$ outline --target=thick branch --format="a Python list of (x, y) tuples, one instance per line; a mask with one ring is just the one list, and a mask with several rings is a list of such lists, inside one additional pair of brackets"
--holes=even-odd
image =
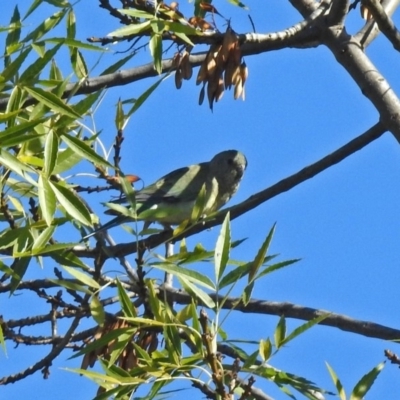
[(380, 30), (391, 42), (396, 50), (400, 52), (400, 33), (395, 26), (393, 22), (385, 11), (385, 10), (378, 0), (363, 0), (363, 3), (368, 9), (371, 13)]
[[(364, 49), (379, 35), (380, 31), (377, 25), (374, 20), (370, 20), (355, 36), (355, 40), (359, 41), (362, 45)], [(400, 0), (384, 0), (381, 5), (385, 11), (388, 16), (392, 15), (396, 9), (400, 4)]]
[(348, 35), (345, 30), (341, 28), (333, 27), (326, 36), (324, 41), (326, 45), (333, 53), (338, 61), (347, 71), (360, 88), (362, 92), (373, 104), (380, 114), (380, 120), (386, 127), (396, 138), (400, 144), (400, 101), (399, 99), (387, 81), (377, 69), (363, 51), (361, 44), (355, 40), (352, 36)]
[[(372, 322), (354, 319), (344, 315), (333, 313), (329, 311), (305, 307), (286, 302), (276, 302), (253, 299), (246, 306), (242, 303), (240, 298), (229, 298), (225, 300), (225, 296), (210, 295), (213, 300), (219, 304), (223, 304), (223, 309), (235, 310), (245, 313), (273, 315), (309, 321), (322, 315), (328, 314), (330, 315), (319, 324), (337, 328), (341, 330), (369, 337), (387, 340), (398, 340), (400, 337), (400, 330), (388, 327)], [(180, 290), (169, 288), (165, 288), (167, 300), (176, 302), (180, 304), (190, 304), (192, 301), (192, 296)]]

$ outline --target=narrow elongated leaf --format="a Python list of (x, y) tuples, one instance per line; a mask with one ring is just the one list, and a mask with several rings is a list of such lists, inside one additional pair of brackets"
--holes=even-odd
[(45, 54), (37, 59), (29, 66), (25, 70), (21, 75), (19, 81), (21, 85), (26, 84), (29, 82), (33, 82), (37, 79), (38, 75), (42, 72), (46, 65), (53, 59), (55, 55), (62, 46), (62, 43), (55, 46), (51, 49), (45, 52)]
[(30, 46), (29, 48), (25, 49), (10, 63), (7, 66), (2, 72), (0, 76), (1, 76), (3, 81), (6, 82), (10, 80), (18, 73), (21, 67), (21, 66), (32, 49)]
[(70, 215), (75, 219), (79, 221), (83, 224), (87, 226), (92, 226), (90, 214), (84, 203), (72, 191), (65, 187), (55, 182), (49, 182), (57, 198), (61, 205), (65, 208), (66, 212)]
[(76, 34), (76, 18), (73, 9), (70, 9), (68, 12), (66, 20), (67, 26), (67, 38), (70, 39), (74, 39)]
[(44, 90), (40, 88), (36, 88), (24, 86), (24, 90), (29, 93), (32, 97), (49, 107), (50, 109), (63, 115), (65, 115), (75, 119), (76, 118), (81, 118), (81, 115), (76, 112), (62, 100), (54, 94), (50, 92)]
[(126, 15), (132, 16), (137, 18), (152, 19), (154, 18), (154, 14), (149, 13), (145, 11), (134, 9), (118, 9), (118, 13), (119, 12)]
[(286, 321), (284, 316), (281, 316), (274, 333), (274, 337), (275, 343), (276, 348), (280, 348), (281, 344), (284, 340), (286, 335)]
[(41, 118), (39, 119), (38, 119), (14, 125), (5, 130), (1, 132), (0, 133), (0, 146), (4, 147), (3, 146), (3, 142), (8, 139), (17, 137), (20, 138), (25, 134), (32, 131), (35, 127), (44, 122), (49, 118)]
[(88, 69), (86, 63), (82, 54), (77, 48), (71, 48), (70, 51), (70, 58), (72, 67), (76, 75), (79, 79), (83, 79), (87, 77), (88, 75)]
[(166, 74), (165, 76), (160, 79), (152, 85), (143, 93), (138, 97), (130, 111), (126, 114), (127, 119), (129, 117), (138, 110), (141, 106), (154, 91), (161, 83), (164, 80), (170, 75)]
[(382, 362), (375, 367), (365, 375), (361, 379), (356, 385), (353, 390), (350, 396), (350, 400), (363, 400), (365, 396), (384, 367), (386, 363)]
[(44, 152), (44, 173), (46, 178), (49, 178), (53, 172), (55, 166), (57, 162), (58, 151), (59, 147), (59, 141), (58, 137), (53, 130), (50, 130), (46, 137)]
[(11, 280), (10, 289), (10, 295), (12, 295), (17, 288), (25, 273), (29, 265), (31, 258), (32, 257), (24, 257), (22, 258), (15, 258), (13, 263), (12, 265), (12, 269), (14, 273)]
[(80, 40), (69, 38), (51, 38), (43, 40), (44, 43), (56, 43), (54, 44), (61, 43), (65, 45), (65, 46), (87, 50), (101, 52), (106, 52), (107, 50), (99, 46), (80, 41)]
[(297, 328), (295, 329), (280, 342), (280, 346), (282, 346), (286, 344), (292, 340), (312, 327), (316, 325), (325, 319), (331, 314), (327, 313), (308, 321)]
[(216, 305), (214, 301), (209, 295), (197, 286), (192, 283), (192, 282), (181, 275), (179, 275), (178, 278), (179, 281), (186, 291), (196, 298), (201, 302), (207, 307), (211, 309), (215, 309)]
[(68, 9), (67, 7), (63, 10), (59, 11), (55, 13), (40, 24), (23, 39), (22, 42), (37, 41), (48, 32), (52, 30), (52, 29), (59, 24), (64, 17)]
[(262, 265), (264, 261), (265, 256), (267, 252), (275, 230), (275, 224), (270, 231), (267, 237), (258, 252), (255, 258), (252, 262), (252, 266), (249, 275), (249, 282), (253, 281), (253, 280), (257, 273), (259, 269)]
[(160, 74), (162, 73), (162, 39), (161, 35), (157, 34), (152, 34), (150, 39), (149, 46), (151, 54), (153, 58), (154, 66), (159, 75)]
[(224, 272), (228, 262), (231, 242), (230, 219), (230, 213), (228, 212), (225, 217), (222, 225), (220, 233), (217, 240), (214, 257), (216, 282), (219, 282)]
[(203, 286), (211, 290), (215, 290), (215, 286), (211, 279), (206, 276), (201, 274), (196, 271), (191, 270), (187, 268), (180, 267), (174, 264), (170, 263), (157, 262), (149, 264), (153, 267), (174, 275), (178, 277), (182, 277), (192, 282)]
[(251, 268), (251, 263), (245, 263), (247, 264), (240, 265), (236, 267), (231, 271), (224, 276), (219, 283), (218, 287), (221, 289), (231, 284), (236, 282), (241, 278), (247, 274), (248, 274)]
[(32, 185), (36, 186), (37, 184), (27, 172), (33, 172), (31, 168), (24, 163), (20, 161), (9, 152), (0, 148), (0, 163), (4, 165), (11, 170), (22, 177), (25, 180), (29, 181)]
[(139, 34), (144, 32), (150, 28), (150, 21), (146, 21), (141, 23), (136, 24), (132, 24), (118, 29), (106, 35), (109, 37), (122, 37)]
[(53, 174), (59, 174), (64, 172), (67, 171), (72, 168), (82, 160), (83, 158), (82, 156), (78, 154), (72, 149), (68, 147), (68, 148), (61, 150), (58, 152), (57, 163), (53, 171)]
[(137, 314), (134, 306), (133, 305), (131, 300), (127, 294), (120, 281), (117, 278), (116, 284), (117, 282), (117, 288), (118, 292), (119, 300), (121, 304), (121, 308), (123, 312), (126, 317), (137, 317)]
[(76, 268), (65, 266), (62, 267), (71, 275), (79, 281), (85, 285), (87, 285), (89, 288), (100, 289), (100, 286), (98, 282), (97, 282), (92, 278), (88, 275)]
[(61, 139), (73, 150), (83, 158), (96, 164), (101, 165), (107, 167), (114, 168), (109, 162), (105, 160), (100, 156), (89, 146), (82, 140), (70, 135), (64, 134)]
[(342, 384), (332, 367), (326, 362), (326, 365), (328, 369), (330, 375), (335, 385), (337, 391), (338, 397), (339, 395), (340, 400), (346, 400), (347, 398)]
[(111, 74), (121, 69), (122, 66), (126, 64), (134, 55), (135, 57), (135, 53), (133, 53), (119, 60), (115, 63), (106, 68), (100, 75), (102, 76), (104, 75)]
[(14, 45), (18, 44), (20, 38), (21, 28), (21, 24), (20, 15), (18, 7), (18, 5), (16, 5), (8, 27), (9, 31), (6, 38), (6, 54), (8, 54), (7, 52), (7, 48)]
[(55, 230), (55, 226), (50, 226), (42, 231), (39, 235), (34, 241), (32, 248), (32, 251), (39, 248), (44, 248), (48, 242), (51, 238)]

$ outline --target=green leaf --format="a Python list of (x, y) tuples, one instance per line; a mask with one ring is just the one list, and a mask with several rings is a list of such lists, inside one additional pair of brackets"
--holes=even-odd
[(278, 323), (274, 333), (274, 339), (276, 348), (279, 349), (281, 345), (285, 338), (286, 334), (286, 321), (284, 316), (282, 315)]
[(311, 319), (313, 320), (308, 321), (297, 328), (295, 329), (281, 341), (279, 345), (280, 347), (286, 344), (298, 336), (327, 318), (331, 314), (328, 313), (321, 315), (318, 317)]
[(350, 396), (350, 400), (363, 400), (365, 396), (384, 367), (386, 363), (382, 362), (375, 367), (369, 372), (361, 378), (361, 380), (357, 383), (352, 392)]
[(0, 148), (0, 163), (4, 165), (11, 170), (22, 177), (25, 180), (29, 181), (32, 185), (36, 186), (37, 184), (27, 172), (33, 172), (31, 168), (27, 165), (20, 161), (9, 152)]
[(6, 347), (5, 342), (3, 331), (1, 324), (0, 325), (0, 341), (1, 347), (2, 347), (5, 354), (6, 355), (7, 355), (7, 351)]
[(116, 280), (118, 293), (119, 300), (121, 304), (121, 308), (123, 312), (126, 317), (137, 317), (136, 309), (135, 308), (131, 300), (122, 285), (120, 281), (118, 279)]
[(153, 267), (174, 275), (178, 277), (182, 277), (192, 282), (203, 286), (211, 290), (215, 290), (214, 284), (210, 278), (205, 275), (201, 274), (196, 271), (191, 270), (187, 268), (183, 268), (174, 264), (165, 262), (156, 262), (149, 265)]
[(74, 151), (83, 158), (96, 164), (101, 165), (107, 167), (114, 168), (109, 162), (105, 160), (100, 156), (89, 146), (81, 139), (75, 137), (70, 135), (64, 134), (61, 139)]
[(206, 293), (197, 286), (193, 284), (192, 283), (189, 279), (187, 279), (181, 275), (179, 275), (178, 278), (179, 281), (186, 291), (197, 299), (201, 302), (207, 307), (211, 309), (215, 309), (216, 305), (213, 299)]
[(10, 296), (12, 295), (17, 288), (24, 275), (29, 265), (31, 258), (32, 257), (25, 257), (21, 258), (15, 258), (13, 263), (11, 267), (14, 273), (11, 280), (10, 287)]
[(272, 351), (272, 345), (270, 340), (269, 338), (266, 340), (260, 340), (259, 345), (259, 352), (260, 356), (263, 361), (264, 362), (269, 361), (267, 360), (271, 357)]
[(70, 117), (75, 119), (77, 118), (81, 118), (81, 115), (76, 112), (61, 99), (54, 94), (50, 92), (44, 90), (40, 88), (38, 88), (23, 86), (24, 90), (30, 94), (34, 98), (38, 101), (44, 104), (54, 111), (59, 113)]
[(39, 75), (43, 70), (48, 63), (53, 59), (55, 55), (62, 46), (62, 42), (49, 50), (45, 52), (45, 54), (37, 59), (29, 66), (25, 70), (21, 75), (19, 80), (19, 84), (23, 84), (32, 83), (36, 80)]
[(106, 52), (107, 50), (97, 45), (90, 44), (82, 41), (70, 38), (66, 38), (62, 37), (63, 38), (53, 38), (45, 39), (44, 42), (47, 43), (61, 43), (69, 47), (99, 52)]
[(69, 170), (72, 168), (81, 161), (83, 157), (75, 152), (74, 150), (68, 147), (67, 149), (63, 149), (59, 151), (57, 159), (57, 164), (53, 170), (53, 174), (59, 174)]
[(275, 271), (293, 264), (301, 260), (299, 259), (294, 259), (292, 260), (288, 260), (271, 265), (266, 268), (257, 275), (256, 279), (258, 279), (266, 275)]
[(66, 20), (67, 28), (67, 38), (70, 39), (74, 39), (76, 34), (76, 19), (75, 14), (72, 8), (68, 11), (68, 12)]
[(150, 52), (153, 58), (154, 66), (158, 74), (162, 74), (162, 39), (161, 35), (157, 34), (152, 34), (149, 43)]
[(32, 48), (30, 47), (20, 52), (20, 54), (10, 63), (7, 66), (2, 72), (0, 76), (4, 82), (6, 82), (12, 79), (20, 70), (21, 66), (30, 52)]
[(115, 72), (121, 69), (122, 66), (126, 64), (136, 53), (132, 53), (113, 64), (106, 68), (100, 75), (101, 76), (114, 73)]
[(55, 228), (54, 226), (49, 226), (40, 233), (38, 237), (34, 240), (34, 242), (32, 246), (32, 252), (36, 249), (40, 249), (45, 247), (46, 246), (53, 235)]
[[(9, 139), (13, 139), (17, 138), (22, 140), (23, 135), (24, 135), (28, 132), (32, 132), (35, 127), (45, 122), (49, 118), (43, 118), (25, 122), (23, 122), (10, 127), (0, 133), (0, 146), (5, 147), (4, 143)], [(39, 135), (36, 136), (39, 137)]]
[(103, 326), (104, 325), (105, 317), (105, 312), (102, 304), (99, 299), (97, 295), (93, 295), (92, 297), (89, 305), (91, 313), (92, 316), (99, 326)]
[(85, 285), (86, 285), (90, 288), (98, 289), (99, 291), (100, 287), (99, 283), (89, 276), (78, 269), (73, 267), (63, 266), (64, 269), (71, 275), (76, 279)]
[(59, 147), (59, 139), (53, 130), (50, 130), (46, 137), (44, 152), (44, 173), (46, 178), (49, 178), (53, 172), (55, 166), (57, 162), (58, 151)]
[(87, 287), (71, 281), (60, 279), (48, 279), (52, 282), (58, 286), (61, 286), (66, 288), (67, 289), (72, 290), (77, 292), (81, 292), (87, 294), (92, 295), (92, 291), (87, 288)]
[(340, 398), (340, 400), (346, 400), (346, 396), (345, 391), (341, 382), (334, 371), (332, 367), (326, 362), (327, 367), (331, 377), (334, 383), (338, 393), (338, 395)]
[(134, 9), (118, 9), (117, 11), (123, 14), (135, 17), (136, 18), (152, 19), (154, 18), (154, 14), (149, 13), (145, 11)]
[(46, 222), (47, 226), (50, 226), (53, 221), (54, 214), (56, 211), (56, 196), (53, 191), (49, 183), (48, 179), (39, 174), (39, 180), (38, 193), (40, 208), (42, 212), (43, 217)]
[(152, 85), (143, 93), (137, 99), (134, 104), (130, 111), (127, 113), (126, 118), (130, 117), (132, 114), (136, 112), (147, 99), (161, 83), (164, 80), (170, 75), (166, 74), (165, 76), (160, 79)]
[(228, 212), (225, 217), (222, 225), (221, 230), (216, 243), (214, 259), (215, 263), (215, 275), (218, 283), (221, 279), (222, 275), (223, 275), (229, 259), (229, 255), (231, 242), (230, 217), (230, 213)]
[(275, 229), (275, 224), (270, 231), (267, 237), (258, 252), (255, 258), (252, 262), (252, 266), (250, 271), (249, 274), (249, 282), (252, 282), (257, 273), (259, 269), (262, 265), (264, 261), (265, 256), (269, 248)]
[(251, 268), (251, 263), (245, 263), (245, 264), (237, 266), (231, 271), (224, 276), (219, 283), (218, 287), (221, 289), (233, 283), (235, 283), (244, 276), (248, 274)]
[(20, 15), (18, 7), (18, 5), (16, 5), (8, 27), (8, 33), (6, 39), (6, 49), (5, 53), (8, 54), (8, 53), (7, 49), (11, 46), (13, 46), (18, 43), (20, 39), (21, 27), (21, 22)]
[(89, 212), (85, 205), (79, 197), (74, 194), (74, 192), (63, 186), (55, 182), (49, 182), (58, 200), (65, 209), (65, 211), (75, 219), (79, 221), (83, 224), (87, 226), (92, 226), (91, 217)]
[(136, 35), (140, 33), (143, 33), (150, 28), (151, 21), (146, 21), (141, 23), (136, 24), (132, 24), (118, 29), (106, 35), (109, 37), (123, 37), (127, 36)]
[(67, 7), (63, 10), (59, 11), (55, 13), (50, 17), (45, 20), (35, 29), (21, 41), (25, 43), (29, 41), (37, 41), (48, 32), (52, 30), (56, 26), (59, 24), (64, 17), (68, 9)]
[(87, 77), (88, 75), (88, 69), (86, 63), (82, 54), (77, 48), (71, 48), (70, 51), (70, 58), (72, 67), (76, 75), (79, 79), (83, 79)]

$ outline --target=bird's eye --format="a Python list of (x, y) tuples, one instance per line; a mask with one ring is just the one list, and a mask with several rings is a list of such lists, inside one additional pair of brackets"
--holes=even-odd
[(231, 165), (233, 164), (233, 159), (231, 158), (227, 160), (228, 164)]

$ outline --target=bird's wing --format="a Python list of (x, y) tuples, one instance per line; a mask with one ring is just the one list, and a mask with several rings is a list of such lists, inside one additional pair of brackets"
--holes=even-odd
[[(189, 202), (195, 201), (207, 177), (208, 169), (208, 163), (202, 163), (178, 169), (164, 176), (152, 184), (135, 193), (135, 199), (136, 203), (151, 205), (163, 203)], [(127, 201), (126, 196), (111, 202), (120, 204)]]

